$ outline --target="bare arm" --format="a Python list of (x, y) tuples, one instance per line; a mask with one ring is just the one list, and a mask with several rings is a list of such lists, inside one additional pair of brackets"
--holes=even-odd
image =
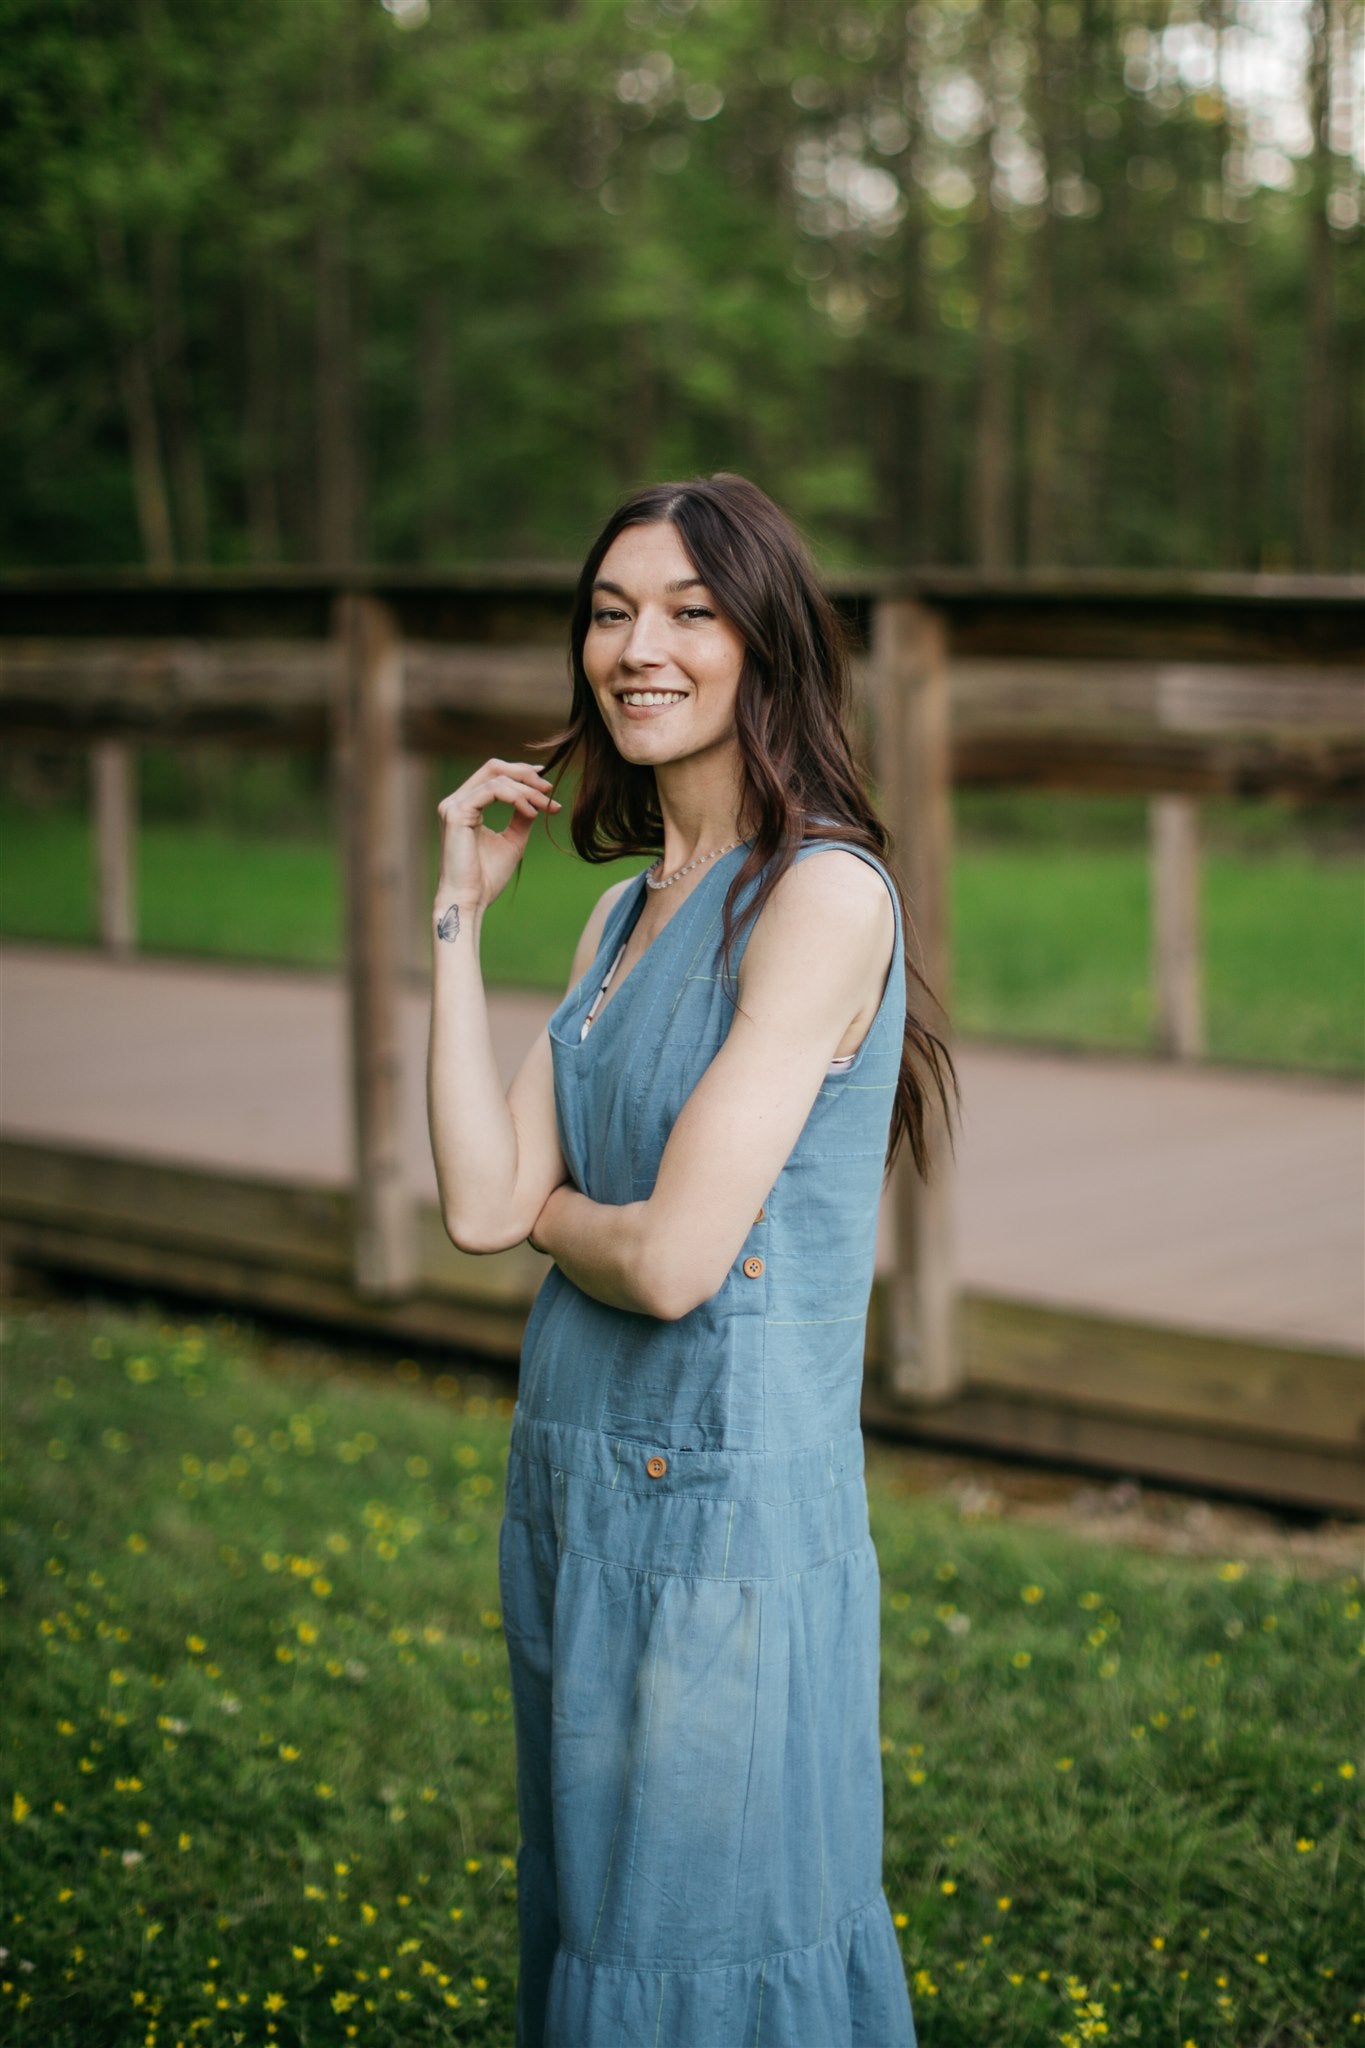
[[(466, 1251), (486, 1254), (523, 1241), (550, 1192), (566, 1177), (557, 1137), (548, 1033), (542, 1030), (505, 1094), (495, 1058), (480, 960), (483, 914), (505, 885), (523, 854), (534, 818), (554, 806), (546, 779), (532, 765), (492, 760), (439, 806), (442, 829), (441, 875), (433, 908), (433, 980), (427, 1080), (429, 1126), (444, 1225), (453, 1242)], [(576, 950), (571, 985), (587, 970), (618, 883), (595, 907)], [(513, 818), (497, 835), (482, 825), (482, 812), (496, 800), (513, 803)]]
[(531, 1237), (582, 1290), (612, 1305), (673, 1321), (718, 1290), (805, 1124), (838, 1043), (872, 987), (882, 988), (894, 940), (894, 914), (887, 888), (871, 867), (853, 854), (832, 851), (789, 868), (758, 918), (740, 965), (738, 1007), (727, 1037), (685, 1104), (664, 1149), (654, 1189), (646, 1200), (619, 1206), (598, 1204), (566, 1185), (552, 1191)]

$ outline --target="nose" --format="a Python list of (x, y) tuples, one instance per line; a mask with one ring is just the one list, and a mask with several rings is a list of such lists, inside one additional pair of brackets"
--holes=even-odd
[(644, 607), (636, 615), (621, 652), (621, 666), (631, 671), (656, 668), (663, 665), (666, 655), (662, 632), (662, 622), (652, 608)]

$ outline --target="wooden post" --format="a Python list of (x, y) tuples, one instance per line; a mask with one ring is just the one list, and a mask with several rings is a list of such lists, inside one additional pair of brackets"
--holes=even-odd
[(1200, 1058), (1204, 1049), (1198, 817), (1195, 799), (1185, 795), (1159, 795), (1150, 799), (1151, 963), (1158, 1049), (1171, 1056), (1188, 1059)]
[(402, 757), (405, 873), (405, 966), (412, 975), (431, 975), (432, 907), (435, 888), (438, 835), (434, 763), (429, 755), (408, 752)]
[(346, 907), (355, 1173), (354, 1281), (358, 1292), (371, 1297), (395, 1297), (412, 1288), (417, 1262), (416, 1204), (404, 1172), (400, 995), (407, 905), (401, 732), (402, 650), (397, 622), (388, 607), (369, 597), (347, 594), (337, 600), (335, 616), (338, 668), (335, 733)]
[[(874, 614), (870, 684), (876, 734), (873, 767), (914, 927), (906, 930), (906, 950), (945, 1009), (949, 1003), (949, 897), (951, 873), (951, 756), (946, 632), (942, 619), (916, 602), (880, 601)], [(892, 1188), (896, 1260), (888, 1288), (888, 1389), (893, 1396), (912, 1403), (947, 1399), (958, 1391), (963, 1376), (957, 1325), (952, 1156), (937, 1103), (927, 1123), (932, 1177), (921, 1182), (906, 1146), (897, 1159)], [(912, 979), (912, 997), (928, 1010), (928, 1000)], [(936, 1013), (927, 1020), (938, 1030), (943, 1020)]]
[(103, 947), (118, 953), (131, 952), (136, 944), (137, 930), (135, 871), (137, 815), (135, 760), (128, 741), (109, 737), (94, 743), (91, 756), (94, 861), (98, 940)]

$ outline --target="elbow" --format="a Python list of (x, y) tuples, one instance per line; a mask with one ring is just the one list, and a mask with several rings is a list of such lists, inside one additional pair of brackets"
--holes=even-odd
[(638, 1288), (640, 1311), (658, 1321), (669, 1322), (679, 1321), (699, 1303), (684, 1289), (661, 1286), (652, 1279)]
[(498, 1227), (497, 1220), (484, 1216), (474, 1217), (443, 1209), (442, 1220), (447, 1235), (454, 1246), (463, 1253), (475, 1256), (486, 1256), (511, 1249), (525, 1239), (528, 1230), (512, 1225)]
[(709, 1300), (723, 1281), (724, 1275), (718, 1283), (710, 1274), (703, 1275), (684, 1264), (670, 1262), (665, 1257), (646, 1257), (642, 1262), (637, 1288), (641, 1309), (656, 1320), (668, 1322), (679, 1321)]

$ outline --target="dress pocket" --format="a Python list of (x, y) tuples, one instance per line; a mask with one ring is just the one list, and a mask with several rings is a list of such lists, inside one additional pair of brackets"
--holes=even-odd
[(737, 1313), (724, 1291), (676, 1322), (662, 1322), (646, 1316), (623, 1315), (619, 1342), (607, 1380), (599, 1426), (610, 1433), (682, 1449), (761, 1449), (764, 1438), (764, 1321), (757, 1308)]

